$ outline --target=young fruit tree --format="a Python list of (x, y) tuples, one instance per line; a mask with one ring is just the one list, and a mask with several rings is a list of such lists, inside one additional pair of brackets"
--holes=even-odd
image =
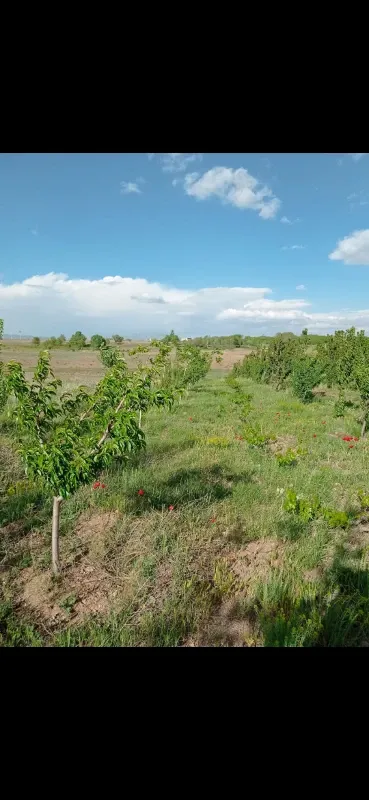
[(115, 459), (127, 460), (131, 454), (145, 446), (145, 437), (138, 424), (137, 413), (150, 407), (170, 407), (175, 399), (175, 391), (158, 388), (158, 375), (169, 356), (170, 346), (158, 344), (159, 351), (149, 364), (135, 372), (130, 372), (124, 359), (118, 351), (109, 347), (101, 348), (101, 360), (109, 368), (92, 393), (82, 386), (74, 393), (59, 393), (63, 383), (53, 375), (48, 351), (41, 352), (32, 382), (27, 382), (21, 364), (14, 362), (7, 364), (6, 370), (8, 390), (13, 393), (16, 403), (12, 412), (16, 423), (20, 454), (27, 475), (41, 481), (48, 486), (53, 495), (52, 532), (52, 565), (55, 576), (60, 572), (59, 542), (60, 508), (62, 501), (74, 493), (80, 485), (93, 481), (100, 472), (110, 466)]

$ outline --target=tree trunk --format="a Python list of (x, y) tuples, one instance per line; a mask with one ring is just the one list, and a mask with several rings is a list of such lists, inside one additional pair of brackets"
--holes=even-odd
[(365, 431), (366, 427), (366, 419), (365, 417), (362, 424), (361, 433), (361, 438), (365, 437), (364, 436)]
[(141, 429), (142, 412), (142, 411), (140, 408), (139, 413), (139, 428)]
[(62, 501), (62, 497), (58, 496), (54, 496), (53, 501), (52, 529), (52, 567), (54, 575), (60, 574), (59, 551), (59, 531), (60, 509), (60, 505)]

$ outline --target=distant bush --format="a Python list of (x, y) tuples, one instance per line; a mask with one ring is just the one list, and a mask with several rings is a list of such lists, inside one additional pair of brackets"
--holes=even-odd
[(294, 363), (292, 372), (291, 381), (293, 393), (304, 403), (310, 402), (314, 399), (313, 390), (320, 382), (322, 375), (322, 365), (314, 358), (305, 356)]
[(80, 350), (84, 348), (85, 347), (87, 342), (87, 337), (80, 331), (76, 331), (71, 337), (68, 343), (70, 348), (74, 350)]
[(171, 333), (163, 337), (162, 342), (168, 344), (173, 344), (175, 345), (180, 343), (180, 338), (179, 340), (178, 334), (177, 336), (172, 328)]
[(41, 345), (40, 344), (40, 337), (36, 336), (32, 338), (32, 345), (37, 346)]
[(106, 347), (107, 343), (105, 338), (101, 335), (100, 334), (96, 334), (91, 337), (91, 345), (93, 349), (99, 349), (102, 347)]
[(112, 339), (116, 344), (120, 344), (123, 343), (124, 339), (124, 337), (118, 334), (114, 334), (112, 337)]

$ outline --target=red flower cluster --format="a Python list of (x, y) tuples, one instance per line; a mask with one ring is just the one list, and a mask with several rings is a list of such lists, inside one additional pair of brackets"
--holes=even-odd
[(169, 505), (168, 509), (169, 511), (173, 511), (174, 510), (174, 506), (173, 505)]
[(145, 495), (143, 494), (145, 493), (143, 489), (139, 489), (138, 491), (138, 495), (141, 496)]
[(103, 483), (98, 482), (100, 481), (96, 481), (93, 485), (93, 489), (104, 488), (106, 488), (106, 485)]
[(358, 437), (348, 436), (350, 435), (346, 435), (342, 437), (342, 440), (345, 441), (349, 442), (352, 441), (359, 441)]

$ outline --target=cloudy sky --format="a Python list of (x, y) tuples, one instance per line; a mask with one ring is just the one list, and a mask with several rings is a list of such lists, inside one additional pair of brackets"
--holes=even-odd
[(0, 154), (0, 316), (5, 320), (5, 332), (45, 336), (82, 329), (86, 334), (119, 332), (131, 337), (161, 335), (173, 328), (181, 335), (233, 333), (253, 334), (289, 330), (328, 331), (353, 325), (369, 330), (369, 154), (313, 154), (145, 153), (141, 154)]

